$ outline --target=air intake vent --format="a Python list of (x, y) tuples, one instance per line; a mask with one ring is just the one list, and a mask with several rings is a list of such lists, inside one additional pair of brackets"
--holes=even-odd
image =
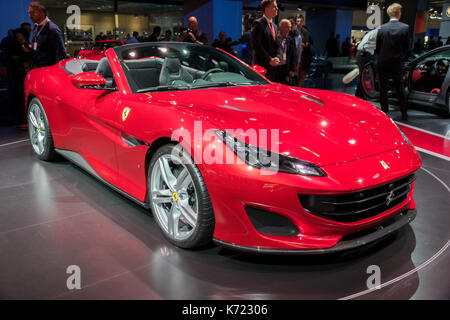
[(322, 106), (326, 105), (321, 101), (315, 98), (309, 96), (303, 95), (302, 94), (301, 98), (314, 102)]
[(295, 236), (299, 234), (298, 228), (288, 219), (280, 215), (259, 209), (248, 207), (245, 209), (253, 225), (257, 231), (263, 234), (269, 235), (282, 236)]

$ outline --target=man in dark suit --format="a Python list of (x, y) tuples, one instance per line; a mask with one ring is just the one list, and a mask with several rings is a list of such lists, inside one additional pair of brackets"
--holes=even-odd
[(295, 39), (291, 36), (289, 34), (291, 27), (291, 23), (288, 19), (284, 19), (279, 23), (278, 52), (278, 57), (280, 61), (279, 65), (275, 69), (275, 82), (286, 84), (293, 85), (293, 79), (296, 69), (296, 51)]
[(389, 78), (393, 78), (395, 87), (400, 105), (402, 116), (402, 120), (407, 120), (407, 108), (406, 95), (403, 83), (402, 74), (406, 54), (410, 48), (409, 33), (409, 25), (400, 22), (402, 5), (395, 3), (388, 7), (387, 12), (390, 18), (389, 22), (381, 26), (377, 34), (376, 52), (379, 56), (380, 90), (380, 100), (382, 109), (386, 114), (389, 112), (388, 95), (388, 82)]
[(279, 65), (280, 61), (277, 56), (278, 50), (278, 38), (277, 40), (278, 29), (273, 20), (278, 14), (278, 8), (276, 0), (262, 0), (261, 4), (264, 14), (261, 18), (255, 20), (253, 24), (251, 34), (253, 50), (253, 58), (252, 65), (259, 65), (267, 69), (266, 77), (272, 81), (276, 81), (276, 75), (275, 68)]
[(338, 42), (336, 38), (335, 37), (335, 33), (333, 32), (330, 33), (330, 38), (327, 40), (326, 45), (326, 50), (328, 54), (328, 57), (337, 57), (339, 54)]
[(313, 41), (309, 29), (305, 25), (305, 20), (304, 16), (300, 14), (297, 18), (297, 28), (298, 32), (302, 34), (302, 49), (300, 62), (298, 65), (298, 85), (299, 87), (303, 86), (305, 80), (311, 69), (311, 65), (315, 54), (313, 48), (312, 49)]
[(30, 18), (35, 25), (32, 34), (33, 62), (35, 68), (49, 66), (53, 65), (67, 57), (61, 30), (59, 28), (56, 24), (49, 20), (45, 6), (44, 6), (36, 0), (30, 4), (28, 13), (29, 13)]

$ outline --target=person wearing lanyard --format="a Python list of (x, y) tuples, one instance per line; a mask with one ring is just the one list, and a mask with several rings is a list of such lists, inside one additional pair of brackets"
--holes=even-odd
[(61, 60), (65, 59), (67, 56), (61, 31), (58, 26), (51, 21), (47, 16), (47, 10), (40, 2), (35, 1), (30, 4), (28, 12), (31, 20), (35, 24), (32, 35), (33, 63), (33, 67), (36, 68), (54, 65)]
[[(295, 50), (295, 42), (294, 38), (289, 36), (289, 34), (291, 27), (291, 23), (288, 19), (283, 19), (279, 25), (279, 42), (278, 57), (280, 61), (279, 65), (276, 68), (276, 82), (287, 84), (292, 84), (292, 79), (294, 75), (295, 71), (296, 64), (295, 57), (296, 59)], [(289, 75), (290, 80), (287, 79)]]

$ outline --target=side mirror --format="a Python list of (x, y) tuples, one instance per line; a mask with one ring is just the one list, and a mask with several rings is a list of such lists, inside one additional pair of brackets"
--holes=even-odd
[(253, 70), (263, 76), (265, 76), (265, 75), (267, 71), (266, 69), (258, 65), (254, 65), (252, 68)]
[(94, 72), (84, 72), (79, 74), (72, 77), (72, 82), (76, 88), (82, 88), (87, 86), (91, 86), (102, 87), (106, 86), (106, 79), (98, 74)]

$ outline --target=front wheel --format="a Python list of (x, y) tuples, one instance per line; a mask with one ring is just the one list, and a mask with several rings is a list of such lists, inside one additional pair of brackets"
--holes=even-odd
[(45, 161), (49, 161), (55, 159), (56, 155), (52, 135), (47, 117), (41, 103), (38, 98), (34, 98), (29, 102), (28, 115), (28, 123), (29, 135), (32, 146), (35, 153), (39, 159)]
[(188, 153), (179, 145), (164, 145), (156, 151), (149, 165), (148, 182), (149, 203), (157, 222), (165, 237), (171, 242), (177, 246), (188, 249), (199, 248), (209, 243), (212, 239), (214, 231), (214, 214), (208, 191), (200, 172)]

